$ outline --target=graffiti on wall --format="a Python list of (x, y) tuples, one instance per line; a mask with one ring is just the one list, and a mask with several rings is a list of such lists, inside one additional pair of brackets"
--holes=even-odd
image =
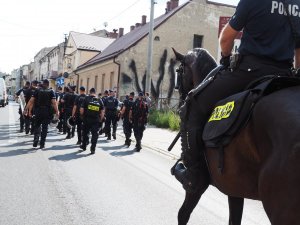
[[(151, 80), (151, 96), (156, 99), (157, 99), (161, 96), (162, 92), (167, 90), (162, 90), (161, 86), (163, 81), (169, 77), (169, 84), (167, 92), (168, 103), (170, 102), (170, 98), (172, 97), (175, 84), (175, 74), (174, 69), (176, 64), (175, 60), (171, 58), (169, 64), (168, 69), (169, 70), (165, 71), (167, 60), (168, 51), (165, 49), (162, 54), (160, 58), (160, 61), (158, 69), (158, 76), (157, 80), (153, 78)], [(138, 75), (136, 63), (134, 59), (132, 59), (128, 66), (129, 66), (130, 71), (133, 75), (131, 76), (125, 73), (122, 73), (122, 83), (125, 85), (132, 84), (130, 83), (134, 82), (134, 87), (136, 91), (140, 92), (144, 92), (145, 90), (146, 76), (147, 72), (146, 69), (142, 75)], [(156, 84), (152, 81), (156, 80)], [(165, 92), (164, 95), (165, 97)]]

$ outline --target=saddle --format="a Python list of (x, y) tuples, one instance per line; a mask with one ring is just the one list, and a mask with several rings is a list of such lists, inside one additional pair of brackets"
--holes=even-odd
[(296, 86), (300, 85), (300, 79), (295, 77), (266, 76), (252, 82), (245, 91), (235, 94), (224, 99), (217, 103), (205, 126), (202, 138), (207, 148), (218, 148), (220, 152), (219, 168), (222, 173), (223, 167), (223, 161), (224, 147), (228, 145), (240, 129), (246, 126), (252, 114), (252, 112), (256, 103), (265, 96), (288, 87)]

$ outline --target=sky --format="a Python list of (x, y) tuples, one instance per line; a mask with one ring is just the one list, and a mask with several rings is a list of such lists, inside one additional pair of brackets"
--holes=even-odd
[[(105, 29), (109, 31), (123, 27), (125, 33), (129, 32), (129, 27), (141, 22), (142, 15), (146, 15), (148, 23), (150, 16), (150, 0), (56, 0), (1, 0), (0, 15), (0, 72), (11, 73), (12, 70), (29, 63), (34, 60), (34, 56), (44, 47), (50, 47), (55, 46), (64, 41), (64, 36), (71, 31), (75, 31), (85, 33), (90, 33), (96, 30)], [(164, 13), (167, 0), (156, 0), (154, 12), (156, 17)], [(236, 5), (239, 0), (213, 0), (215, 1), (232, 5)], [(180, 5), (189, 0), (179, 0)], [(106, 28), (104, 24), (107, 24)]]

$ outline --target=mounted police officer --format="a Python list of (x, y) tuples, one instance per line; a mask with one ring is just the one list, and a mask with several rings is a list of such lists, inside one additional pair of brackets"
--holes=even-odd
[(75, 102), (76, 94), (75, 96), (74, 89), (76, 89), (72, 86), (67, 89), (67, 93), (63, 96), (62, 102), (64, 103), (64, 129), (66, 129), (67, 134), (66, 139), (70, 139), (70, 138), (74, 137), (75, 130), (75, 126), (74, 126), (71, 128), (67, 126), (67, 121), (72, 115), (73, 105), (74, 107)]
[[(46, 136), (47, 138), (48, 125), (53, 116), (54, 115), (50, 112), (54, 111), (57, 117), (59, 116), (59, 112), (57, 107), (56, 98), (55, 94), (53, 90), (49, 89), (49, 81), (47, 80), (43, 80), (42, 84), (42, 88), (36, 90), (33, 94), (28, 104), (29, 114), (30, 117), (32, 117), (32, 110), (34, 105), (35, 111), (35, 117), (36, 117), (35, 121), (34, 136), (33, 147), (37, 147), (39, 140), (40, 142), (40, 147), (42, 150), (45, 146)], [(51, 107), (53, 107), (53, 111), (52, 109)]]
[(132, 129), (133, 127), (132, 122), (129, 116), (129, 113), (132, 108), (132, 107), (134, 103), (134, 92), (131, 92), (127, 99), (124, 100), (123, 105), (121, 112), (121, 116), (123, 119), (123, 130), (126, 138), (125, 143), (125, 145), (130, 146), (132, 140), (130, 138), (132, 133)]
[(136, 151), (138, 152), (142, 149), (141, 145), (141, 141), (143, 136), (144, 129), (145, 130), (148, 117), (148, 107), (146, 102), (144, 99), (144, 94), (141, 92), (140, 92), (137, 99), (136, 100), (131, 108), (130, 117), (133, 124), (133, 128), (134, 134), (136, 141)]
[(75, 123), (77, 126), (77, 134), (78, 140), (76, 144), (81, 145), (82, 141), (82, 131), (83, 123), (82, 119), (80, 115), (80, 108), (86, 97), (85, 91), (85, 87), (81, 86), (79, 90), (80, 90), (80, 94), (76, 97), (75, 102), (72, 113), (72, 118), (74, 119)]
[[(16, 98), (17, 100), (18, 98), (20, 102), (19, 96), (20, 96), (22, 92), (24, 96), (25, 99), (26, 97), (26, 95), (30, 94), (30, 83), (31, 82), (27, 81), (24, 86), (24, 87), (20, 89), (15, 93)], [(25, 120), (25, 116), (24, 116), (21, 108), (21, 104), (19, 108), (20, 122), (20, 132), (22, 133), (24, 130)]]
[[(238, 5), (235, 13), (229, 22), (224, 28), (220, 37), (220, 45), (222, 58), (220, 62), (226, 69), (217, 74), (216, 79), (198, 95), (190, 99), (198, 108), (188, 107), (189, 103), (185, 103), (181, 109), (181, 133), (182, 143), (187, 143), (183, 148), (183, 156), (184, 170), (182, 164), (176, 164), (174, 176), (182, 183), (184, 188), (189, 192), (194, 192), (200, 189), (200, 181), (203, 171), (201, 163), (201, 156), (205, 146), (202, 142), (198, 143), (201, 138), (204, 127), (214, 106), (218, 101), (243, 90), (254, 80), (266, 75), (278, 75), (287, 76), (291, 75), (290, 69), (295, 55), (296, 60), (296, 67), (300, 67), (300, 47), (299, 34), (295, 35), (300, 29), (300, 4), (299, 0), (289, 0), (289, 5), (286, 2), (266, 0), (261, 1), (255, 0), (241, 0)], [(239, 54), (231, 57), (234, 40), (242, 29), (243, 33), (240, 45), (238, 49)]]
[(89, 92), (89, 96), (86, 96), (86, 97), (81, 106), (80, 110), (80, 114), (83, 118), (83, 139), (80, 148), (85, 152), (86, 148), (89, 139), (88, 135), (90, 131), (92, 135), (91, 142), (91, 149), (90, 147), (91, 155), (95, 153), (96, 146), (98, 138), (98, 133), (100, 121), (103, 120), (104, 114), (104, 106), (102, 100), (97, 98), (95, 89), (91, 88)]
[(105, 131), (106, 131), (108, 136), (107, 140), (111, 140), (111, 125), (113, 129), (112, 135), (114, 139), (116, 139), (117, 117), (118, 100), (114, 95), (115, 95), (113, 91), (111, 90), (109, 90), (110, 94), (110, 96), (106, 98), (105, 103), (104, 101), (105, 110), (105, 114), (106, 118), (105, 123)]

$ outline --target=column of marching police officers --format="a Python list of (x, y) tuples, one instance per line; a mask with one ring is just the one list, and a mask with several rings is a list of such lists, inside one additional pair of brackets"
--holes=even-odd
[(56, 92), (50, 88), (48, 79), (40, 82), (34, 81), (30, 82), (26, 82), (25, 86), (16, 92), (16, 99), (19, 101), (23, 100), (25, 103), (25, 109), (19, 108), (20, 120), (20, 132), (33, 135), (33, 147), (45, 148), (48, 130), (48, 126), (55, 127), (58, 131), (58, 135), (66, 135), (65, 139), (71, 139), (75, 137), (75, 131), (77, 131), (77, 140), (76, 145), (78, 145), (81, 151), (85, 151), (90, 143), (90, 151), (93, 155), (96, 150), (99, 135), (104, 135), (108, 141), (113, 139), (116, 140), (117, 121), (123, 120), (123, 131), (125, 135), (125, 146), (129, 147), (132, 141), (131, 137), (133, 131), (136, 143), (135, 149), (138, 153), (142, 148), (141, 143), (144, 131), (146, 127), (151, 100), (147, 92), (146, 97), (141, 91), (136, 98), (133, 91), (121, 102), (117, 99), (115, 90), (107, 90), (103, 93), (96, 94), (95, 88), (91, 88), (88, 93), (84, 86), (80, 86), (78, 95), (75, 91), (77, 86), (58, 87)]

